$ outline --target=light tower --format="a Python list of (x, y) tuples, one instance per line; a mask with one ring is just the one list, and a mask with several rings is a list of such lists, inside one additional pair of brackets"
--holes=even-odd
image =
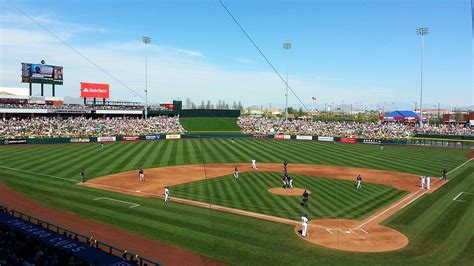
[(424, 36), (428, 34), (428, 28), (426, 27), (421, 27), (416, 29), (417, 34), (421, 36), (421, 71), (420, 90), (420, 127), (424, 126), (423, 125), (423, 105), (422, 107), (423, 101), (422, 102), (423, 93), (423, 77), (424, 57)]
[(146, 36), (142, 37), (143, 42), (145, 45), (145, 84), (145, 119), (149, 118), (148, 117), (148, 106), (147, 95), (148, 91), (147, 70), (147, 56), (148, 44), (152, 43), (151, 42), (151, 38)]
[(288, 50), (292, 48), (292, 44), (290, 43), (283, 43), (283, 49), (285, 49), (285, 56), (286, 74), (286, 91), (285, 95), (286, 99), (285, 110), (285, 122), (287, 122), (288, 118), (288, 89), (289, 91), (288, 82)]

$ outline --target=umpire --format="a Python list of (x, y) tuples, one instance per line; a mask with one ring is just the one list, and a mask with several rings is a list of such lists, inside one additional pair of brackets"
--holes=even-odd
[(84, 171), (81, 171), (80, 174), (80, 179), (81, 183), (85, 182), (85, 175)]
[(447, 176), (448, 172), (447, 169), (443, 169), (442, 174), (442, 178), (443, 180), (447, 180)]
[(309, 195), (307, 191), (305, 190), (303, 194), (302, 193), (303, 199), (302, 198), (303, 203), (303, 207), (307, 207), (308, 205)]

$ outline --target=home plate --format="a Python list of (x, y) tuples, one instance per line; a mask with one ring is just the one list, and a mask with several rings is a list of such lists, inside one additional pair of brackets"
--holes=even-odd
[(140, 190), (136, 190), (136, 192), (140, 192)]

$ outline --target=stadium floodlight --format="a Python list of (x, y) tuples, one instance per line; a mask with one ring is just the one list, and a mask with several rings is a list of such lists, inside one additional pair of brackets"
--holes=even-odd
[(145, 50), (146, 54), (145, 59), (145, 119), (149, 118), (148, 117), (148, 107), (147, 96), (148, 92), (147, 69), (147, 47), (151, 42), (151, 38), (146, 36), (145, 35), (142, 39), (144, 44), (145, 44)]
[(423, 109), (422, 105), (423, 89), (423, 77), (424, 57), (424, 36), (428, 34), (429, 29), (426, 27), (420, 27), (416, 29), (417, 34), (421, 36), (421, 70), (420, 89), (420, 117), (419, 121), (420, 123), (420, 127), (424, 126), (423, 125)]
[(292, 44), (290, 43), (283, 43), (283, 49), (287, 50), (286, 51), (285, 62), (286, 60), (285, 66), (286, 64), (286, 89), (285, 96), (286, 100), (285, 109), (285, 122), (287, 122), (288, 118), (288, 80), (288, 50), (292, 48)]

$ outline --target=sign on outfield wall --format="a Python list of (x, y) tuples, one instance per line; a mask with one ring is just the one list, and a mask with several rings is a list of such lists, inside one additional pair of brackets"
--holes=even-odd
[(90, 139), (88, 138), (71, 138), (70, 141), (72, 143), (86, 143), (90, 142)]
[(177, 134), (172, 134), (170, 135), (166, 135), (166, 139), (180, 139), (181, 137), (181, 135)]
[(160, 139), (160, 135), (146, 135), (145, 138), (145, 140), (158, 140)]
[(380, 144), (381, 142), (380, 140), (372, 139), (365, 139), (364, 138), (363, 143), (368, 144)]
[(330, 142), (334, 141), (334, 137), (318, 136), (317, 140), (320, 141), (325, 141)]
[(2, 141), (4, 145), (17, 144), (25, 144), (27, 143), (27, 139), (6, 139)]
[(257, 139), (268, 139), (268, 135), (264, 134), (257, 134), (252, 136), (254, 137), (252, 138)]
[(274, 139), (291, 139), (291, 135), (286, 135), (287, 134), (283, 135), (274, 135)]
[(347, 138), (341, 137), (339, 141), (345, 143), (356, 143), (357, 141), (357, 139), (355, 138)]
[(115, 136), (111, 137), (112, 136), (108, 136), (106, 137), (97, 137), (97, 142), (114, 142), (116, 141), (116, 137)]
[(302, 135), (297, 135), (296, 138), (298, 140), (312, 140), (312, 136)]
[(139, 136), (123, 136), (122, 139), (122, 141), (135, 141), (139, 140)]

